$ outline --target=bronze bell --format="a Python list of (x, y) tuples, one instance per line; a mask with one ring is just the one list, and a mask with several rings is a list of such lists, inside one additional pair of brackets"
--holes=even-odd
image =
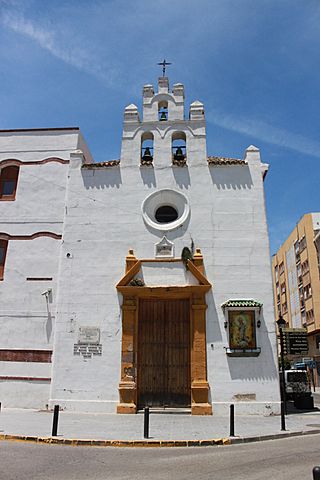
[(174, 159), (177, 160), (184, 160), (185, 156), (184, 155), (181, 147), (178, 147), (177, 146), (176, 151), (174, 155)]
[(162, 111), (160, 117), (160, 121), (166, 121), (167, 119), (167, 113), (164, 111)]
[(143, 155), (142, 158), (145, 161), (152, 161), (153, 159), (152, 154), (151, 156), (150, 148), (148, 147), (146, 147)]

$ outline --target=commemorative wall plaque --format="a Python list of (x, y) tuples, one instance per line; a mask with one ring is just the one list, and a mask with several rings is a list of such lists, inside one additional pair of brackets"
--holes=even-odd
[(92, 358), (92, 356), (102, 356), (102, 346), (100, 343), (100, 329), (96, 327), (83, 326), (79, 328), (78, 335), (78, 342), (74, 344), (73, 354), (78, 356), (82, 355), (84, 359)]
[(96, 327), (91, 327), (85, 326), (79, 328), (78, 339), (78, 343), (93, 344), (99, 344), (100, 340), (100, 329)]

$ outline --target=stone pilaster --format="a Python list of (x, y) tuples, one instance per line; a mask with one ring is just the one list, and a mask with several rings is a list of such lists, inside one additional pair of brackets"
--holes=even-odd
[(192, 415), (212, 415), (212, 406), (209, 402), (209, 385), (207, 379), (206, 339), (206, 311), (207, 307), (204, 296), (193, 297), (192, 302), (192, 338), (191, 361), (191, 409)]
[(131, 297), (124, 297), (122, 308), (122, 341), (121, 364), (121, 379), (119, 385), (119, 403), (117, 407), (117, 413), (136, 413), (137, 407), (137, 396), (136, 373), (136, 344), (136, 315), (137, 311), (136, 300)]

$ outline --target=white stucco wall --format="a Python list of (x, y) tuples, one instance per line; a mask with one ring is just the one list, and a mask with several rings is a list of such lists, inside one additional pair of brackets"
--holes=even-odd
[[(165, 168), (155, 162), (154, 168), (128, 165), (91, 170), (81, 169), (80, 159), (70, 166), (70, 180), (62, 250), (54, 360), (54, 378), (52, 386), (51, 403), (57, 402), (70, 409), (83, 408), (114, 412), (118, 397), (118, 387), (120, 370), (121, 324), (121, 296), (117, 295), (115, 285), (124, 274), (124, 260), (129, 248), (133, 248), (137, 258), (154, 258), (154, 246), (165, 234), (174, 244), (177, 258), (185, 245), (190, 247), (191, 237), (203, 253), (206, 275), (213, 286), (207, 297), (208, 309), (207, 314), (208, 378), (211, 389), (211, 399), (215, 412), (226, 412), (229, 403), (236, 401), (234, 395), (255, 396), (256, 401), (238, 403), (237, 411), (245, 413), (278, 413), (279, 402), (278, 379), (275, 359), (276, 349), (268, 239), (265, 214), (261, 163), (257, 152), (248, 152), (248, 165), (209, 167), (203, 157), (187, 168), (172, 167), (169, 160)], [(261, 350), (260, 356), (253, 358), (229, 358), (224, 351), (228, 344), (221, 304), (229, 298), (252, 298), (262, 302), (261, 327), (257, 331), (257, 342)], [(190, 204), (191, 214), (188, 222), (173, 232), (153, 231), (142, 220), (141, 205), (148, 194), (163, 188), (170, 188), (184, 193)], [(102, 356), (89, 359), (73, 356), (73, 345), (77, 342), (78, 328), (84, 325), (101, 328)], [(160, 268), (156, 275), (158, 284), (168, 284), (168, 271)]]
[[(46, 164), (47, 159), (58, 158), (65, 162), (69, 161), (71, 152), (76, 151), (83, 139), (79, 140), (79, 130), (59, 130), (0, 131), (0, 169), (9, 165), (11, 160), (19, 163), (19, 173), (15, 201), (0, 201), (0, 238), (8, 239), (8, 245), (3, 279), (0, 283), (0, 323), (1, 327), (0, 350), (37, 350), (52, 351), (55, 315), (56, 288), (58, 277), (59, 252), (62, 242), (61, 238), (51, 238), (50, 233), (56, 237), (62, 234), (68, 170), (68, 164), (50, 160)], [(27, 361), (0, 361), (0, 398), (3, 406), (16, 407), (45, 408), (49, 397), (50, 381), (37, 379), (51, 379), (51, 363), (42, 363)], [(42, 293), (49, 289), (53, 292), (47, 297)], [(52, 280), (35, 280), (42, 278), (52, 278)], [(22, 380), (29, 377), (33, 380)]]
[[(70, 160), (70, 164), (53, 163), (21, 165), (15, 202), (0, 202), (0, 232), (13, 236), (26, 236), (45, 231), (64, 236), (62, 240), (45, 236), (32, 239), (9, 239), (4, 281), (0, 282), (0, 317), (3, 334), (0, 343), (0, 349), (53, 349), (53, 365), (30, 362), (0, 362), (0, 376), (53, 378), (50, 387), (48, 381), (0, 381), (0, 397), (6, 397), (8, 406), (44, 407), (58, 403), (64, 408), (74, 410), (115, 412), (120, 378), (121, 334), (121, 297), (115, 287), (124, 274), (126, 254), (132, 248), (137, 258), (154, 258), (155, 245), (165, 235), (174, 244), (175, 256), (179, 258), (183, 248), (192, 244), (201, 249), (204, 258), (205, 274), (212, 286), (207, 296), (207, 360), (211, 402), (215, 413), (226, 413), (230, 403), (237, 403), (237, 413), (279, 414), (279, 397), (272, 287), (262, 174), (264, 169), (257, 149), (251, 147), (246, 153), (246, 164), (211, 166), (207, 162), (205, 122), (202, 103), (191, 104), (191, 120), (184, 120), (183, 92), (172, 103), (168, 122), (158, 122), (156, 104), (150, 100), (152, 114), (147, 122), (139, 122), (136, 106), (126, 111), (122, 141), (120, 166), (108, 167), (82, 168), (83, 164), (92, 162), (91, 155), (78, 131), (28, 132), (0, 132), (0, 160), (17, 159), (23, 162), (38, 161), (51, 157)], [(224, 326), (225, 319), (221, 304), (231, 298), (251, 298), (263, 303), (261, 327), (257, 329), (257, 344), (262, 353), (257, 357), (233, 358), (227, 356), (228, 333)], [(144, 222), (141, 208), (144, 201), (150, 194), (163, 188), (184, 193), (190, 208), (190, 214), (182, 225), (171, 231), (154, 230)], [(147, 284), (162, 285), (193, 283), (194, 279), (177, 265), (157, 267), (151, 263), (141, 266)], [(187, 167), (172, 166), (172, 133), (183, 130), (187, 140)], [(154, 134), (154, 166), (140, 167), (141, 134), (148, 130)], [(79, 328), (92, 327), (99, 338), (99, 346), (86, 354), (78, 351)], [(27, 281), (26, 277), (52, 277), (52, 281)], [(49, 288), (53, 289), (49, 301), (41, 293)], [(161, 87), (159, 93), (169, 95), (165, 87)]]
[(64, 129), (50, 129), (16, 130), (0, 130), (0, 159), (15, 158), (25, 161), (31, 159), (39, 160), (38, 159), (46, 158), (48, 152), (52, 156), (59, 156), (63, 151), (67, 155), (72, 151), (79, 148), (79, 128)]

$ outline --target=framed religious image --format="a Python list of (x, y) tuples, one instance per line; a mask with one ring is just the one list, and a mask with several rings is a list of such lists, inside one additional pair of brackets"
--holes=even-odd
[(228, 311), (229, 323), (229, 344), (230, 350), (239, 349), (245, 350), (248, 349), (256, 349), (256, 343), (255, 320), (255, 312), (252, 310), (243, 311), (238, 310), (238, 311)]

